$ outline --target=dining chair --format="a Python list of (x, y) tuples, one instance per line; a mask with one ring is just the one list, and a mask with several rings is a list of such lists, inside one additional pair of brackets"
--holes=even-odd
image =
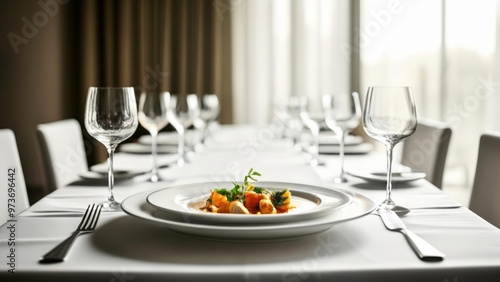
[(11, 217), (18, 214), (30, 206), (26, 185), (15, 136), (13, 131), (9, 129), (0, 129), (0, 180), (5, 189), (2, 196), (2, 201), (0, 201), (0, 225), (4, 224)]
[(410, 167), (414, 171), (418, 171), (426, 173), (426, 179), (438, 188), (442, 188), (442, 182), (448, 149), (452, 134), (452, 130), (446, 123), (435, 120), (427, 119), (419, 119), (415, 133), (405, 140), (403, 144), (401, 163), (406, 166)]
[(469, 205), (469, 209), (498, 228), (500, 228), (500, 205), (498, 204), (500, 200), (500, 174), (498, 169), (500, 165), (500, 133), (486, 133), (480, 136), (480, 140), (475, 174)]
[(80, 179), (79, 173), (88, 170), (88, 165), (84, 145), (81, 127), (78, 121), (74, 119), (67, 119), (49, 123), (36, 125), (36, 137), (42, 161), (47, 191), (52, 191), (63, 186)]

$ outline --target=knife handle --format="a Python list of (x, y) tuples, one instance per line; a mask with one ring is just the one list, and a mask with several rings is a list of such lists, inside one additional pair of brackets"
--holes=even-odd
[(415, 233), (408, 229), (404, 229), (400, 231), (404, 234), (404, 235), (414, 250), (420, 258), (425, 261), (440, 261), (444, 259), (445, 255)]

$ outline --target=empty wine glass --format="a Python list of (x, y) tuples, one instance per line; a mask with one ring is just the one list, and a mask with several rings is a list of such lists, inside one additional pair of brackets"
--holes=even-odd
[(170, 99), (167, 115), (169, 121), (176, 130), (179, 136), (178, 141), (178, 153), (179, 157), (177, 162), (179, 166), (183, 166), (187, 160), (186, 156), (185, 143), (185, 134), (187, 130), (193, 123), (200, 113), (197, 94), (182, 95), (178, 94), (171, 94)]
[(319, 158), (318, 159), (319, 153), (319, 138), (320, 126), (318, 122), (312, 118), (309, 109), (309, 100), (306, 96), (302, 96), (300, 104), (300, 110), (299, 115), (302, 122), (306, 127), (310, 130), (312, 138), (312, 145), (310, 149), (310, 152), (312, 156), (310, 163), (311, 166), (316, 166), (320, 165)]
[(394, 146), (414, 133), (417, 125), (417, 117), (415, 103), (411, 87), (369, 87), (367, 93), (363, 115), (363, 125), (364, 129), (368, 135), (385, 145), (387, 153), (387, 176), (386, 195), (385, 199), (380, 205), (381, 208), (391, 209), (398, 213), (407, 213), (409, 210), (403, 207), (397, 206), (391, 198), (392, 185), (391, 181), (392, 173), (392, 155)]
[(345, 138), (348, 133), (359, 125), (361, 117), (361, 110), (358, 92), (354, 92), (347, 95), (323, 95), (322, 102), (325, 115), (325, 122), (328, 128), (332, 130), (339, 139), (339, 143), (340, 171), (340, 175), (333, 180), (337, 183), (343, 183), (347, 182), (347, 178), (345, 176), (344, 164), (345, 146)]
[(151, 135), (151, 151), (153, 166), (150, 179), (151, 182), (156, 182), (160, 180), (159, 170), (157, 158), (157, 137), (160, 130), (168, 124), (167, 115), (167, 104), (170, 98), (169, 92), (164, 92), (160, 93), (154, 92), (148, 92), (146, 91), (141, 93), (139, 104), (139, 122)]
[(303, 97), (299, 96), (289, 96), (286, 111), (287, 117), (288, 115), (287, 121), (287, 125), (290, 131), (294, 149), (299, 152), (303, 151), (300, 141), (301, 134), (304, 128), (304, 124), (301, 119), (300, 115), (301, 109), (307, 101)]
[(205, 94), (200, 97), (200, 110), (199, 119), (201, 120), (200, 125), (202, 130), (201, 143), (202, 145), (209, 136), (210, 136), (210, 132), (212, 128), (213, 124), (217, 119), (219, 115), (220, 111), (219, 99), (216, 94)]
[(116, 147), (123, 141), (133, 135), (138, 126), (137, 109), (134, 90), (132, 87), (90, 87), (88, 93), (85, 114), (85, 127), (89, 134), (96, 139), (106, 147), (108, 154), (108, 196), (106, 201), (102, 203), (104, 211), (115, 211), (120, 210), (120, 203), (115, 200), (113, 194), (114, 179), (113, 170), (113, 157)]

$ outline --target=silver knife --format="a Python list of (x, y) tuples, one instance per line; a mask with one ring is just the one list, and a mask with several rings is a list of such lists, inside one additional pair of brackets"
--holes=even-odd
[(413, 249), (417, 254), (419, 258), (425, 261), (440, 261), (444, 259), (445, 255), (441, 252), (431, 245), (426, 241), (408, 229), (398, 216), (398, 215), (391, 210), (380, 208), (378, 211), (386, 228), (392, 231), (398, 231), (402, 233), (406, 238)]

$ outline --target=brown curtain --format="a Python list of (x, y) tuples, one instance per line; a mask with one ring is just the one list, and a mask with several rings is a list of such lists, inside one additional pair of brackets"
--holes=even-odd
[[(219, 119), (221, 123), (232, 123), (231, 78), (230, 13), (225, 13), (223, 18), (219, 16), (213, 1), (199, 0), (87, 0), (79, 2), (76, 8), (76, 22), (79, 27), (77, 53), (79, 60), (78, 66), (80, 75), (79, 114), (83, 121), (85, 102), (88, 86), (134, 86), (138, 92), (142, 90), (159, 91), (167, 91), (180, 94), (195, 93), (199, 95), (214, 93), (218, 94), (222, 110)], [(136, 135), (147, 133), (144, 129), (139, 128)], [(103, 155), (101, 151), (97, 160), (102, 160)]]

